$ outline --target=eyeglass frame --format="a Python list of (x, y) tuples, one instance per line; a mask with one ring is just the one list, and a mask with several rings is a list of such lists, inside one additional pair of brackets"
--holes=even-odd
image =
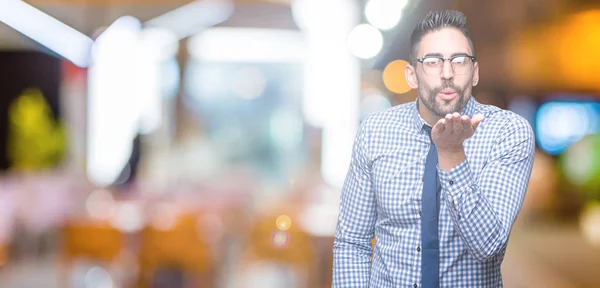
[[(472, 55), (464, 54), (457, 54), (459, 55), (454, 55), (449, 57), (435, 56), (427, 56), (420, 58), (414, 59), (418, 62), (422, 64), (422, 68), (425, 73), (425, 68), (423, 65), (423, 61), (428, 58), (436, 58), (440, 60), (445, 63), (446, 61), (450, 61), (452, 71), (455, 73), (454, 68), (451, 61), (456, 58), (461, 57), (465, 57), (470, 58), (474, 65), (477, 62), (476, 57)], [(443, 70), (443, 64), (440, 70), (437, 74), (431, 75), (426, 73), (427, 75), (434, 76), (441, 74)], [(464, 74), (460, 74), (458, 75), (462, 75)]]

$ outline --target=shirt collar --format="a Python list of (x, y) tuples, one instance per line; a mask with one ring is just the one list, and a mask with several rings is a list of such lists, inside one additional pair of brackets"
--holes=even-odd
[[(414, 101), (414, 107), (412, 115), (413, 124), (418, 131), (421, 131), (425, 126), (429, 126), (426, 121), (422, 118), (418, 111), (418, 107), (419, 103), (418, 98)], [(462, 112), (461, 115), (465, 115), (471, 118), (473, 117), (475, 109), (476, 103), (476, 101), (472, 95), (469, 99)]]

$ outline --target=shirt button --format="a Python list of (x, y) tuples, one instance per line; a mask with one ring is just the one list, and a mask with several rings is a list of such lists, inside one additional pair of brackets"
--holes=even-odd
[(422, 212), (420, 211), (418, 213), (420, 217), (422, 214)]
[(418, 288), (418, 285), (416, 284), (413, 285), (414, 288)]
[(419, 252), (421, 251), (420, 247), (418, 246), (416, 250)]
[(454, 183), (453, 179), (452, 181), (451, 179), (449, 182), (450, 185), (453, 185)]

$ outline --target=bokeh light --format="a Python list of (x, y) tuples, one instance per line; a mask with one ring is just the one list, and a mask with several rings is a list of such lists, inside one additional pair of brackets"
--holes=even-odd
[(177, 222), (179, 218), (181, 212), (179, 207), (175, 203), (165, 202), (163, 203), (159, 203), (154, 207), (154, 211), (150, 215), (150, 225), (154, 228), (161, 231), (167, 231), (173, 228)]
[(370, 0), (365, 7), (365, 16), (369, 23), (375, 27), (383, 30), (387, 30), (395, 27), (400, 21), (402, 14), (402, 10), (407, 4), (408, 0)]
[(582, 211), (580, 219), (580, 228), (582, 233), (587, 241), (592, 245), (596, 247), (600, 247), (600, 202), (592, 202), (585, 206)]
[(364, 59), (369, 59), (375, 57), (381, 50), (383, 46), (383, 37), (380, 31), (376, 28), (368, 24), (360, 24), (355, 27), (350, 33), (348, 37), (348, 43), (350, 51), (357, 57)]
[(377, 90), (369, 91), (370, 93), (365, 96), (361, 102), (360, 107), (360, 114), (361, 120), (372, 114), (376, 112), (382, 111), (391, 107), (392, 105), (388, 98), (384, 94)]
[(276, 248), (280, 249), (285, 248), (289, 245), (290, 239), (290, 235), (288, 231), (285, 231), (277, 230), (272, 233), (271, 238), (271, 244)]
[(590, 134), (600, 132), (600, 104), (591, 102), (560, 101), (546, 102), (540, 106), (536, 116), (536, 135), (540, 148), (549, 154), (556, 155), (561, 153), (573, 143)]
[(279, 230), (284, 231), (286, 231), (291, 227), (292, 221), (290, 217), (286, 215), (280, 215), (276, 220), (276, 226)]
[(113, 197), (111, 193), (107, 190), (99, 189), (92, 192), (88, 197), (86, 201), (86, 209), (90, 217), (101, 220), (106, 220), (110, 218), (113, 214), (115, 209), (115, 202)]
[(411, 89), (408, 84), (405, 77), (405, 67), (409, 64), (407, 61), (399, 59), (391, 62), (386, 66), (383, 72), (383, 82), (386, 88), (395, 93), (401, 94), (407, 92)]
[(139, 204), (133, 201), (124, 201), (115, 206), (117, 207), (113, 216), (110, 220), (113, 227), (114, 227), (124, 232), (129, 233), (137, 232), (142, 229), (145, 223), (142, 213), (141, 208)]
[[(598, 36), (600, 32), (600, 10), (596, 9), (581, 12), (570, 16), (553, 32), (560, 38), (549, 46), (554, 53), (553, 62), (557, 63), (559, 69), (552, 69), (560, 74), (553, 74), (552, 80), (558, 80), (574, 89), (587, 89), (600, 87), (597, 80), (597, 76), (600, 71), (600, 58), (596, 53), (600, 48), (600, 41), (598, 41)], [(586, 57), (574, 57), (571, 55), (586, 55)]]
[(566, 177), (569, 181), (587, 194), (585, 198), (589, 199), (600, 200), (600, 133), (587, 136), (570, 146), (561, 157), (563, 169)]
[(85, 278), (85, 287), (94, 288), (111, 288), (115, 287), (113, 280), (109, 272), (104, 269), (100, 267), (93, 267), (86, 273)]

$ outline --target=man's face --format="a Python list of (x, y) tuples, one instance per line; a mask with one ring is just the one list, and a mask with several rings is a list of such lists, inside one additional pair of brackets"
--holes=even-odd
[[(455, 58), (466, 61), (453, 64), (449, 61), (435, 63), (431, 62), (423, 63), (416, 62), (414, 66), (407, 66), (407, 80), (412, 88), (418, 90), (420, 112), (428, 114), (432, 117), (442, 118), (449, 113), (461, 112), (471, 96), (472, 88), (478, 81), (478, 64), (469, 58)], [(417, 49), (417, 59), (429, 56), (446, 57), (461, 55), (473, 55), (468, 39), (456, 28), (444, 28), (424, 35)]]

